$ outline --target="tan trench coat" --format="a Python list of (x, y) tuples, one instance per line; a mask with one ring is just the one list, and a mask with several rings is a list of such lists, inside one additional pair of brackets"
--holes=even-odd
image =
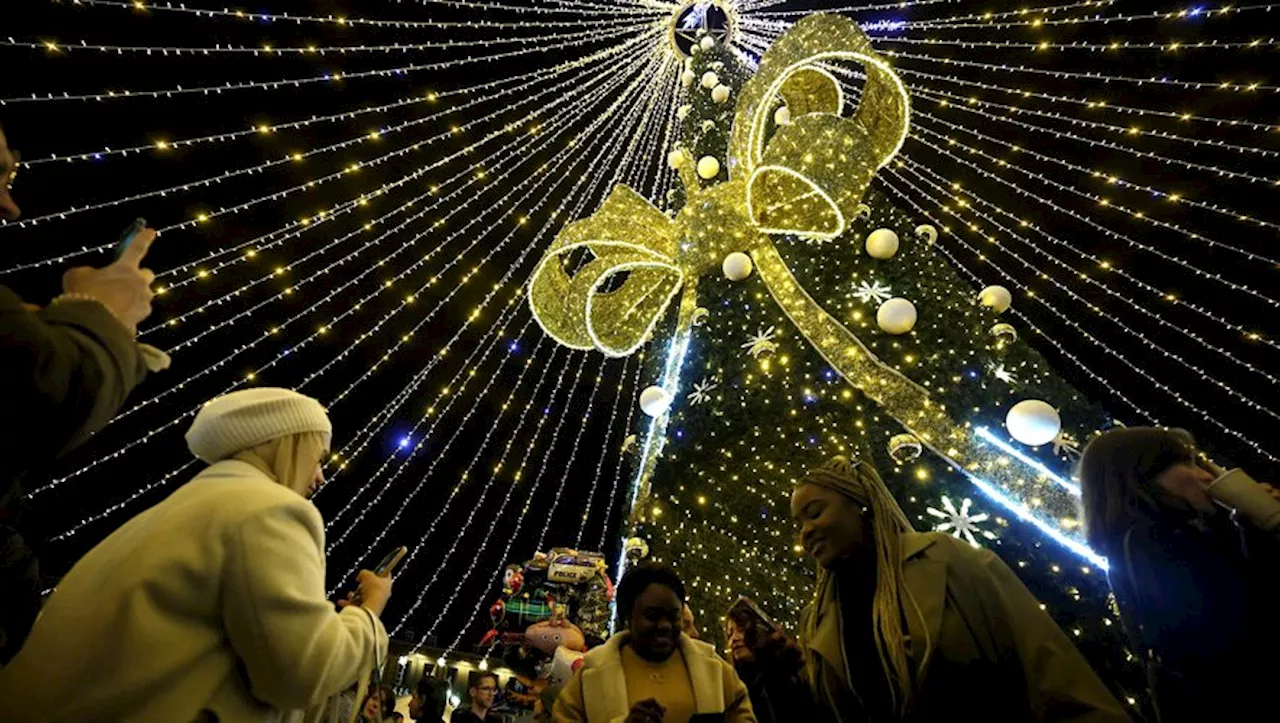
[[(1095, 723), (1122, 723), (1131, 719), (1059, 627), (1051, 619), (1008, 566), (988, 550), (974, 548), (945, 534), (914, 533), (904, 536), (904, 584), (920, 607), (921, 615), (908, 608), (909, 660), (917, 670), (915, 703), (906, 720), (915, 721), (947, 720), (968, 709), (975, 718), (990, 721), (1069, 721)], [(859, 709), (847, 683), (841, 617), (835, 585), (827, 585), (825, 597), (806, 613), (819, 615), (814, 638), (802, 643), (821, 657), (816, 692), (825, 706), (837, 712)], [(850, 665), (880, 665), (877, 655), (850, 658)], [(921, 670), (925, 639), (930, 641), (930, 653)]]

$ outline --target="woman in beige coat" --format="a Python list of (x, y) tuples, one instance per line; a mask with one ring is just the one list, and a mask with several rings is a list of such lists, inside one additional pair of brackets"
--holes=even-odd
[(835, 721), (940, 721), (955, 718), (957, 710), (978, 695), (981, 699), (979, 719), (995, 721), (1072, 721), (1078, 723), (1122, 723), (1130, 719), (1069, 640), (1006, 565), (990, 551), (972, 547), (946, 534), (916, 533), (872, 466), (838, 457), (803, 477), (793, 492), (790, 510), (801, 527), (801, 544), (820, 566), (814, 605), (804, 615), (802, 645), (816, 701)]
[(325, 596), (324, 523), (307, 498), (323, 480), (320, 465), (329, 448), (331, 425), (319, 402), (286, 389), (244, 390), (210, 401), (198, 414), (186, 437), (191, 451), (210, 466), (159, 504), (131, 519), (82, 558), (60, 582), (21, 652), (0, 674), (0, 719), (7, 722), (96, 721), (263, 723), (296, 719), (357, 682), (385, 659), (388, 640), (379, 616), (390, 594), (390, 580), (362, 571), (359, 582), (362, 602), (337, 612)]

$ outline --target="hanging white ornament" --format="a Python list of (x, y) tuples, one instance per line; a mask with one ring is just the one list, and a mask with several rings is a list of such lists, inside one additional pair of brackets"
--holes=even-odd
[(888, 449), (891, 458), (899, 464), (908, 464), (921, 456), (923, 450), (922, 443), (916, 435), (908, 433), (903, 433), (894, 436), (889, 440)]
[(718, 75), (713, 71), (709, 71), (704, 73), (701, 79), (701, 84), (703, 88), (710, 89), (714, 88), (719, 82)]
[(704, 179), (709, 180), (716, 178), (720, 172), (720, 163), (714, 156), (705, 156), (699, 160), (696, 169), (699, 176)]
[(638, 537), (632, 537), (627, 540), (624, 546), (624, 552), (628, 560), (635, 562), (643, 559), (648, 556), (650, 549), (646, 541)]
[(928, 245), (933, 245), (936, 241), (938, 237), (938, 232), (936, 228), (929, 224), (923, 224), (916, 227), (915, 233), (918, 237), (923, 238)]
[(918, 318), (917, 311), (914, 306), (909, 300), (902, 298), (894, 298), (882, 303), (877, 312), (877, 323), (882, 330), (890, 334), (899, 335), (910, 332), (914, 327)]
[(890, 259), (898, 252), (900, 245), (899, 237), (894, 231), (884, 228), (874, 230), (866, 239), (866, 249), (869, 255), (875, 259), (884, 260)]
[(683, 151), (679, 150), (673, 150), (668, 154), (667, 161), (670, 168), (677, 170), (685, 165), (686, 157)]
[(766, 358), (776, 352), (778, 345), (774, 340), (776, 335), (776, 327), (771, 326), (766, 329), (761, 327), (756, 335), (749, 337), (748, 341), (741, 345), (753, 359)]
[(992, 309), (998, 314), (1004, 313), (1012, 306), (1012, 294), (1008, 289), (1002, 286), (994, 285), (985, 288), (978, 294), (978, 300), (982, 305)]
[(691, 88), (697, 78), (696, 74), (691, 70), (685, 70), (681, 76), (681, 83), (684, 88)]
[(642, 391), (639, 400), (640, 409), (649, 417), (658, 417), (665, 413), (669, 408), (672, 401), (672, 395), (660, 386), (651, 386)]
[(855, 212), (855, 218), (865, 218), (870, 219), (871, 215), (871, 207), (865, 203), (859, 203)]
[(714, 86), (711, 92), (711, 97), (714, 102), (718, 104), (723, 104), (729, 99), (731, 90), (728, 86), (721, 84)]
[(779, 126), (786, 126), (792, 124), (792, 115), (790, 109), (786, 106), (782, 106), (775, 111), (774, 118), (775, 124)]
[(621, 452), (624, 456), (635, 451), (638, 444), (638, 438), (636, 434), (631, 434), (626, 437), (622, 445)]
[(693, 326), (697, 327), (702, 325), (710, 315), (710, 313), (708, 309), (704, 307), (698, 307), (692, 315), (691, 322)]
[(709, 35), (703, 37), (699, 43), (700, 47), (704, 50), (712, 50), (715, 46), (715, 41), (713, 37)]
[(875, 302), (877, 304), (881, 304), (892, 298), (892, 288), (877, 281), (870, 282), (862, 281), (855, 289), (853, 293), (854, 297), (865, 303)]
[(740, 252), (734, 252), (726, 256), (722, 265), (722, 269), (725, 277), (731, 281), (738, 282), (746, 279), (753, 273), (753, 263), (751, 258), (746, 253)]
[(709, 119), (703, 121), (701, 125), (702, 132), (707, 132), (712, 130), (715, 126), (715, 122)]
[(990, 335), (994, 337), (999, 343), (1011, 344), (1016, 342), (1018, 338), (1017, 330), (1013, 325), (1006, 323), (997, 323), (989, 331)]
[(686, 104), (679, 107), (676, 113), (678, 120), (684, 121), (689, 115), (691, 113), (692, 107), (690, 104)]
[(1046, 402), (1039, 400), (1024, 400), (1012, 406), (1006, 416), (1005, 424), (1011, 436), (1020, 443), (1030, 446), (1039, 446), (1053, 441), (1061, 431), (1061, 418), (1058, 412)]

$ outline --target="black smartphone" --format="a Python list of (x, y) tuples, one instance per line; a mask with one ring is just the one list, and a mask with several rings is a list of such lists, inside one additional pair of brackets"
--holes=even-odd
[(123, 231), (118, 242), (113, 250), (113, 261), (118, 261), (137, 235), (143, 231), (147, 225), (145, 218), (137, 218), (130, 226)]
[(407, 554), (409, 550), (404, 546), (399, 546), (385, 556), (374, 569), (375, 574), (382, 576), (389, 575)]

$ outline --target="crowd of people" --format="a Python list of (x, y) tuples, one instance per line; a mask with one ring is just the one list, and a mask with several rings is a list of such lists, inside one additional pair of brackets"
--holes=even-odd
[[(153, 274), (141, 265), (156, 233), (143, 228), (111, 265), (67, 270), (61, 294), (39, 307), (0, 286), (0, 419), (24, 419), (0, 438), (0, 721), (155, 721), (159, 723), (305, 721), (380, 723), (397, 718), (394, 693), (379, 683), (390, 642), (380, 617), (392, 593), (391, 576), (360, 571), (356, 593), (337, 603), (326, 598), (324, 522), (308, 498), (323, 483), (322, 462), (330, 453), (333, 425), (321, 403), (291, 390), (255, 387), (206, 402), (185, 434), (188, 448), (206, 467), (164, 500), (126, 522), (76, 563), (42, 607), (37, 554), (41, 534), (22, 517), (23, 478), (46, 467), (107, 423), (149, 371), (135, 331), (151, 310)], [(650, 562), (633, 566), (618, 584), (616, 602), (623, 630), (587, 653), (571, 681), (539, 702), (538, 718), (563, 723), (689, 723), (773, 721), (935, 721), (953, 719), (962, 706), (977, 705), (974, 716), (997, 721), (1128, 721), (1131, 716), (1012, 571), (995, 554), (937, 533), (916, 532), (871, 463), (835, 457), (811, 470), (795, 483), (790, 506), (803, 546), (819, 573), (797, 634), (789, 634), (745, 597), (724, 620), (727, 655), (699, 639), (679, 572)], [(1280, 516), (1261, 499), (1276, 491), (1211, 463), (1187, 433), (1153, 427), (1110, 430), (1090, 442), (1081, 461), (1082, 513), (1090, 544), (1111, 560), (1109, 577), (1132, 649), (1147, 670), (1151, 697), (1161, 721), (1269, 720), (1271, 670), (1258, 662), (1276, 648)], [(451, 713), (453, 723), (496, 723), (497, 675), (472, 675), (466, 704)], [(427, 678), (413, 690), (408, 710), (413, 720), (441, 722), (448, 696), (440, 680)], [(0, 216), (13, 220), (20, 213), (11, 193), (18, 163), (0, 130)], [(1254, 504), (1225, 505), (1220, 487), (1253, 495)]]

